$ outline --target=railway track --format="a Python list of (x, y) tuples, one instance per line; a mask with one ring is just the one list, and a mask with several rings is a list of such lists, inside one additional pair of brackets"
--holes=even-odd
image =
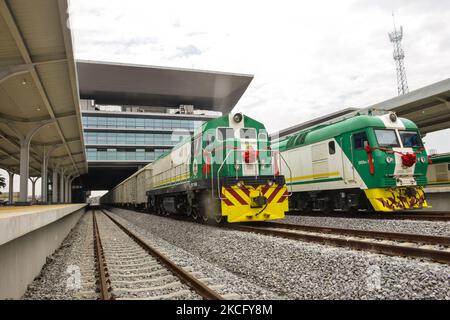
[(441, 263), (450, 264), (450, 237), (433, 236), (414, 234), (383, 232), (321, 227), (313, 226), (270, 222), (254, 225), (244, 225), (230, 226), (231, 229), (247, 232), (251, 232), (271, 236), (303, 241), (320, 243), (330, 245), (384, 254), (394, 256), (399, 256), (426, 259)]
[(394, 214), (390, 213), (386, 214), (380, 213), (377, 214), (373, 213), (361, 213), (361, 212), (352, 214), (335, 212), (336, 213), (309, 212), (298, 212), (292, 211), (287, 214), (292, 215), (315, 217), (349, 218), (373, 219), (384, 220), (406, 220), (429, 221), (441, 221), (446, 222), (450, 221), (450, 212), (424, 211), (411, 212), (397, 213)]
[(225, 299), (208, 285), (194, 276), (193, 274), (178, 266), (165, 255), (149, 245), (137, 235), (111, 216), (107, 211), (93, 211), (94, 239), (98, 288), (100, 299), (106, 300), (115, 299), (196, 299), (221, 300)]

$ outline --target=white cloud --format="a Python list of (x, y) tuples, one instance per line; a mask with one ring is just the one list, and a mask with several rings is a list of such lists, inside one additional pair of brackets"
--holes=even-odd
[[(404, 24), (407, 73), (411, 90), (447, 78), (450, 65), (448, 50), (450, 7), (445, 1), (382, 1), (368, 0), (318, 1), (314, 2), (298, 1), (153, 1), (141, 0), (117, 1), (102, 1), (72, 0), (73, 24), (78, 58), (226, 71), (255, 74), (255, 79), (236, 108), (266, 123), (271, 132), (346, 107), (363, 107), (396, 96), (396, 81), (392, 50), (387, 34), (392, 28), (391, 11), (397, 11), (397, 25)], [(190, 49), (191, 54), (181, 48)]]

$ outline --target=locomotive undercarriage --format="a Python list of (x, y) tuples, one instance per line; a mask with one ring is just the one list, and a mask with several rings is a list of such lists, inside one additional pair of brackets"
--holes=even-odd
[[(219, 185), (216, 180), (203, 180), (198, 182), (181, 184), (164, 189), (148, 192), (148, 200), (145, 211), (156, 214), (161, 215), (188, 216), (195, 220), (206, 222), (212, 221), (218, 223), (227, 220), (227, 214), (222, 207), (222, 203), (217, 194), (217, 190), (211, 191), (211, 186), (216, 186), (233, 188), (238, 184), (242, 184), (241, 189), (267, 185), (268, 181), (272, 181), (273, 187), (267, 189), (269, 193), (279, 185), (285, 185), (284, 177), (280, 176), (260, 176), (258, 177), (229, 177), (221, 178)], [(257, 197), (253, 200), (264, 200), (262, 204), (253, 206), (254, 203), (247, 205), (257, 211), (263, 212), (266, 208), (275, 205), (267, 202), (273, 200), (281, 202), (281, 197), (284, 194), (281, 187), (273, 196), (268, 199), (262, 196)], [(240, 210), (236, 205), (232, 210)], [(266, 217), (263, 213), (260, 217)], [(222, 201), (224, 196), (222, 193)]]
[(359, 210), (368, 211), (372, 211), (372, 207), (365, 194), (361, 189), (345, 189), (343, 190), (315, 191), (309, 192), (300, 192), (294, 193), (290, 200), (289, 207), (291, 211), (298, 211), (302, 212), (315, 211), (319, 211), (325, 213), (330, 213), (334, 211), (351, 212), (355, 212)]

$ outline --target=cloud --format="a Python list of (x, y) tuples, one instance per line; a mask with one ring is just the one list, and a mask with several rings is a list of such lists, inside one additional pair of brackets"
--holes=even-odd
[(193, 45), (190, 45), (182, 47), (177, 47), (177, 53), (169, 59), (184, 58), (189, 58), (189, 57), (202, 54), (202, 51), (195, 46)]
[(397, 96), (395, 65), (392, 56), (393, 49), (387, 34), (393, 29), (391, 12), (396, 11), (396, 24), (405, 26), (403, 45), (406, 55), (405, 62), (410, 90), (413, 90), (449, 77), (450, 63), (449, 55), (450, 45), (450, 6), (447, 1), (397, 0), (325, 0), (313, 2), (295, 1), (260, 1), (256, 2), (231, 0), (224, 2), (201, 0), (193, 2), (169, 0), (155, 3), (145, 0), (92, 0), (71, 1), (74, 35), (76, 43), (76, 57), (82, 59), (112, 61), (251, 74), (256, 76), (236, 108), (265, 123), (271, 132), (347, 107), (365, 107)]

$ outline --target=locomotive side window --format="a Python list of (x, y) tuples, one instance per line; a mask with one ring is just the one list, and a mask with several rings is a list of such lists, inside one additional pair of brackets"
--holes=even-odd
[(400, 137), (402, 141), (403, 147), (407, 148), (411, 148), (414, 147), (419, 148), (423, 147), (423, 145), (420, 137), (418, 133), (417, 132), (409, 131), (400, 131)]
[(201, 136), (200, 136), (196, 138), (195, 139), (193, 143), (193, 155), (197, 155), (200, 154), (202, 146), (201, 148)]
[(374, 130), (378, 143), (379, 147), (400, 147), (400, 145), (395, 131), (393, 130)]
[(256, 140), (257, 134), (255, 129), (253, 128), (243, 128), (241, 129), (240, 130), (240, 138), (243, 139), (251, 139)]
[(234, 129), (232, 128), (217, 128), (217, 140), (219, 141), (223, 141), (229, 139), (233, 139), (234, 137)]
[(329, 154), (332, 155), (334, 155), (336, 151), (335, 144), (335, 142), (334, 141), (330, 141), (328, 145), (329, 150)]
[(364, 149), (365, 145), (365, 142), (368, 142), (367, 134), (365, 132), (361, 132), (353, 135), (354, 145), (355, 150), (359, 150)]

